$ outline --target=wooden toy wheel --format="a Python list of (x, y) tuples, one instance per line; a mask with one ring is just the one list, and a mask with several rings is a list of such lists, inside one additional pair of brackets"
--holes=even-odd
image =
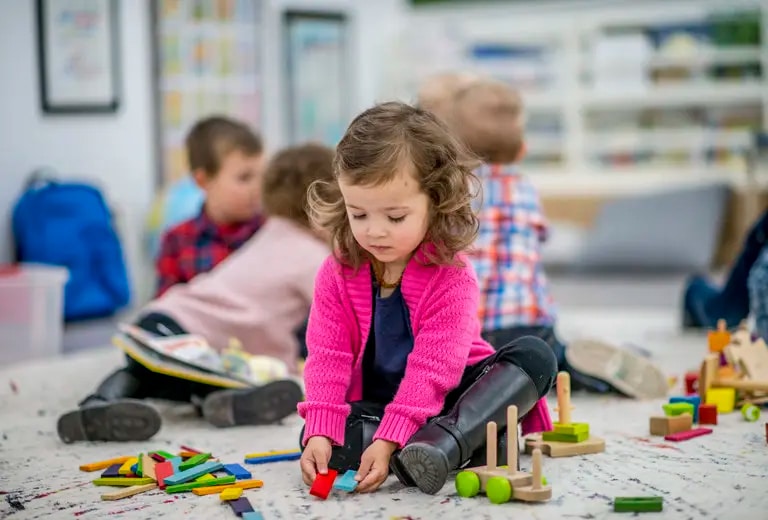
[(458, 495), (465, 498), (470, 498), (476, 496), (480, 490), (480, 480), (477, 474), (473, 472), (464, 470), (458, 473), (455, 479), (455, 485)]
[(500, 504), (509, 502), (512, 497), (512, 487), (509, 481), (503, 477), (490, 477), (486, 484), (486, 495), (491, 502), (495, 504)]

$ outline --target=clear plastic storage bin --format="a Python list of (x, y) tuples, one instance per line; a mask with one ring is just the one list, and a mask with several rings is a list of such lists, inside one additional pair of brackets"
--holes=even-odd
[(27, 359), (56, 355), (61, 352), (63, 328), (63, 294), (68, 275), (67, 268), (53, 266), (29, 264), (22, 264), (18, 266), (0, 268), (0, 365)]

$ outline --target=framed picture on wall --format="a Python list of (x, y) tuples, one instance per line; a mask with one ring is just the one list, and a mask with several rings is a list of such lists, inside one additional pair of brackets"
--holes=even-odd
[(62, 114), (115, 112), (119, 105), (119, 89), (118, 0), (36, 0), (37, 28), (41, 105), (44, 113)]
[(342, 13), (293, 11), (286, 11), (284, 15), (285, 52), (286, 58), (286, 84), (288, 88), (288, 120), (289, 142), (294, 143), (314, 141), (334, 146), (341, 138), (350, 118), (351, 77), (349, 71), (348, 25), (346, 16)]

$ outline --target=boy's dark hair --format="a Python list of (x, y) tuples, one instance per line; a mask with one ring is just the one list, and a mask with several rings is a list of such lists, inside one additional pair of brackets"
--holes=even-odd
[(430, 220), (425, 241), (435, 247), (424, 251), (427, 259), (432, 263), (446, 265), (454, 263), (456, 254), (471, 245), (478, 231), (478, 220), (470, 205), (479, 184), (472, 171), (476, 162), (442, 122), (433, 113), (398, 102), (387, 102), (373, 107), (359, 114), (351, 123), (337, 147), (334, 162), (334, 178), (332, 182), (317, 181), (309, 189), (310, 215), (315, 225), (331, 233), (337, 259), (356, 269), (362, 265), (366, 254), (352, 234), (344, 199), (340, 191), (338, 181), (341, 177), (352, 185), (369, 186), (381, 185), (392, 180), (400, 172), (406, 171), (416, 179), (422, 192), (426, 194), (430, 202)]
[(476, 80), (458, 93), (454, 100), (454, 109), (450, 121), (452, 129), (471, 151), (485, 162), (501, 164), (519, 161), (524, 140), (523, 119), (523, 105), (521, 97), (517, 90), (508, 85), (495, 80), (485, 78)]
[(289, 147), (277, 153), (269, 163), (263, 176), (262, 185), (262, 202), (265, 213), (269, 216), (279, 216), (289, 219), (302, 226), (310, 229), (310, 223), (307, 210), (307, 192), (313, 181), (330, 182), (334, 180), (333, 165), (334, 153), (332, 149), (318, 144), (305, 144), (299, 146)]
[(189, 167), (192, 172), (203, 170), (208, 177), (214, 177), (219, 171), (226, 156), (234, 151), (239, 151), (248, 156), (259, 155), (263, 153), (263, 146), (261, 138), (244, 123), (224, 116), (211, 116), (197, 122), (191, 129), (186, 138), (186, 148)]

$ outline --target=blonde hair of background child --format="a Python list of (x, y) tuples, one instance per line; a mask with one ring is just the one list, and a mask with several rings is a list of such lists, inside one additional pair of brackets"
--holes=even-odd
[(524, 144), (524, 123), (523, 104), (520, 94), (509, 85), (487, 78), (478, 78), (455, 95), (452, 114), (448, 120), (457, 137), (463, 141), (470, 151), (488, 163), (504, 164), (518, 161), (521, 157)]
[(201, 171), (209, 178), (214, 178), (221, 168), (226, 156), (235, 151), (239, 151), (248, 156), (254, 156), (263, 154), (263, 144), (261, 138), (244, 123), (224, 116), (211, 116), (197, 122), (188, 133), (185, 142), (189, 169), (194, 174)]
[(352, 185), (375, 186), (388, 183), (399, 173), (407, 170), (430, 200), (430, 214), (427, 234), (424, 241), (434, 246), (423, 250), (427, 261), (437, 264), (452, 264), (456, 254), (471, 245), (478, 231), (478, 220), (471, 207), (471, 202), (480, 183), (472, 170), (477, 164), (444, 124), (428, 111), (399, 102), (389, 102), (374, 106), (360, 114), (352, 121), (336, 149), (333, 182), (316, 181), (308, 191), (310, 217), (317, 226), (327, 230), (331, 236), (337, 260), (356, 269), (363, 263), (366, 253), (353, 237), (347, 214), (347, 210), (338, 183), (339, 178)]
[(443, 121), (448, 122), (453, 111), (456, 95), (481, 77), (477, 75), (469, 72), (445, 72), (429, 76), (421, 85), (417, 94), (417, 107), (430, 111)]
[(279, 151), (270, 161), (262, 178), (262, 204), (267, 216), (279, 216), (289, 219), (305, 228), (311, 228), (307, 204), (307, 192), (311, 184), (316, 181), (329, 182), (334, 181), (333, 168), (334, 151), (329, 148), (318, 144), (305, 144), (298, 146), (290, 147)]

